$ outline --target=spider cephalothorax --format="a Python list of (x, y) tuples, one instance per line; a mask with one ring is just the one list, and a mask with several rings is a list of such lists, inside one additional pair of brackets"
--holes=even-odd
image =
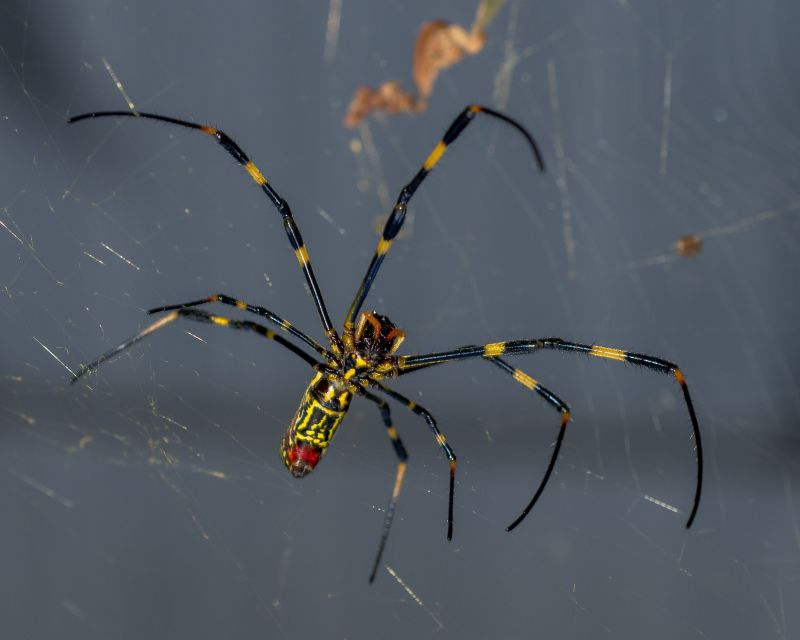
[(354, 342), (354, 347), (357, 353), (368, 362), (372, 364), (380, 363), (397, 350), (405, 337), (404, 331), (398, 328), (388, 317), (372, 312), (363, 312), (359, 318), (355, 331)]
[[(538, 500), (554, 468), (570, 416), (568, 405), (528, 374), (508, 363), (504, 356), (517, 356), (542, 350), (557, 350), (630, 363), (674, 376), (680, 386), (690, 418), (696, 445), (697, 477), (694, 501), (686, 526), (691, 525), (700, 503), (703, 465), (699, 426), (683, 375), (675, 363), (644, 354), (550, 338), (535, 338), (466, 346), (433, 353), (399, 356), (394, 355), (406, 335), (386, 317), (373, 312), (359, 313), (380, 268), (404, 222), (409, 201), (446, 151), (479, 113), (510, 125), (528, 141), (541, 172), (545, 165), (534, 140), (522, 125), (502, 113), (480, 105), (468, 105), (455, 119), (411, 180), (403, 187), (386, 222), (371, 261), (346, 316), (341, 337), (331, 322), (306, 248), (288, 202), (281, 197), (237, 143), (216, 128), (166, 116), (133, 111), (112, 111), (89, 113), (73, 117), (70, 122), (112, 116), (154, 120), (192, 129), (211, 136), (242, 166), (279, 212), (291, 247), (300, 266), (327, 338), (326, 347), (270, 310), (220, 293), (197, 300), (150, 309), (149, 313), (169, 312), (135, 335), (82, 368), (73, 378), (73, 382), (97, 368), (100, 364), (179, 318), (249, 331), (282, 345), (316, 371), (281, 441), (280, 454), (287, 468), (296, 478), (309, 474), (323, 457), (355, 394), (376, 405), (397, 458), (396, 477), (384, 518), (384, 525), (369, 581), (374, 580), (388, 536), (406, 470), (407, 452), (392, 421), (389, 405), (377, 392), (398, 402), (425, 421), (449, 462), (447, 538), (452, 539), (456, 456), (428, 410), (384, 384), (381, 379), (400, 376), (448, 362), (477, 358), (496, 366), (515, 381), (541, 397), (561, 415), (560, 428), (543, 478), (529, 503), (507, 530), (517, 527)], [(249, 320), (230, 318), (191, 308), (216, 302), (262, 317), (274, 328)], [(316, 353), (316, 358), (294, 341)], [(280, 336), (273, 328), (285, 332)]]

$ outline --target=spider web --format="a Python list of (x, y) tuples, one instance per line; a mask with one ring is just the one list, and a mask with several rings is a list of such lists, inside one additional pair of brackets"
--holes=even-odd
[[(409, 84), (412, 41), (421, 22), (439, 17), (469, 26), (475, 8), (443, 2), (239, 3), (221, 12), (217, 3), (6, 2), (0, 10), (0, 317), (3, 355), (0, 364), (0, 617), (8, 637), (290, 637), (298, 626), (317, 637), (660, 637), (796, 638), (800, 567), (798, 306), (795, 279), (800, 259), (800, 180), (798, 176), (797, 7), (791, 1), (646, 4), (632, 1), (508, 3), (492, 23), (485, 50), (444, 72), (424, 115), (374, 118), (350, 132), (340, 122), (354, 88), (395, 77)], [(431, 410), (459, 456), (454, 541), (445, 541), (447, 465), (424, 424), (397, 405), (392, 415), (412, 457), (394, 528), (376, 585), (366, 584), (396, 463), (375, 408), (356, 401), (318, 473), (298, 482), (283, 470), (276, 448), (310, 375), (306, 365), (275, 345), (205, 325), (171, 325), (73, 387), (69, 373), (146, 325), (145, 309), (222, 292), (266, 306), (320, 339), (319, 323), (276, 214), (235, 163), (205, 137), (157, 123), (107, 119), (66, 126), (66, 118), (91, 110), (136, 108), (218, 125), (241, 144), (294, 209), (333, 318), (340, 323), (375, 246), (380, 218), (463, 104), (478, 101), (505, 110), (528, 126), (543, 148), (549, 172), (537, 176), (526, 144), (504, 125), (475, 122), (414, 199), (404, 237), (396, 243), (367, 303), (406, 329), (405, 354), (521, 337), (557, 336), (661, 355), (682, 365), (696, 402), (706, 450), (706, 485), (695, 527), (683, 530), (694, 486), (693, 446), (686, 412), (673, 380), (626, 366), (553, 353), (514, 361), (570, 404), (574, 419), (551, 484), (527, 520), (510, 535), (502, 531), (528, 500), (544, 469), (559, 420), (552, 410), (483, 361), (453, 365), (403, 378), (394, 387)], [(703, 241), (699, 256), (682, 258), (673, 246), (688, 233)]]

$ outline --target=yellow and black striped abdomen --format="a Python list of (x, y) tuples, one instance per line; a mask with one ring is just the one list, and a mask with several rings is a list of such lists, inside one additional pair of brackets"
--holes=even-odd
[(334, 380), (319, 372), (306, 390), (299, 406), (282, 440), (280, 450), (281, 456), (289, 471), (296, 477), (302, 477), (311, 472), (322, 457), (346, 413), (353, 395), (340, 381)]

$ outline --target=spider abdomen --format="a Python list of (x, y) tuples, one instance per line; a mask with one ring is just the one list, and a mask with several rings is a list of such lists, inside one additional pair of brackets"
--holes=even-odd
[(281, 441), (280, 454), (289, 471), (296, 477), (303, 477), (312, 471), (323, 456), (339, 425), (348, 410), (352, 395), (346, 384), (323, 373), (318, 373), (304, 393), (299, 406)]

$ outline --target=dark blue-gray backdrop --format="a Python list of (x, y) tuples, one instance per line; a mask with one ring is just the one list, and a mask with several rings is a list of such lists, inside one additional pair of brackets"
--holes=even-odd
[[(800, 512), (797, 276), (800, 263), (799, 4), (790, 0), (649, 3), (632, 0), (510, 1), (491, 25), (486, 49), (442, 75), (426, 114), (374, 119), (352, 131), (340, 124), (354, 88), (396, 78), (409, 87), (411, 54), (418, 25), (434, 17), (470, 24), (475, 3), (343, 0), (324, 2), (7, 2), (0, 9), (0, 635), (10, 638), (456, 638), (787, 638), (800, 636)], [(560, 336), (661, 355), (682, 365), (694, 395), (706, 445), (706, 486), (694, 528), (683, 529), (694, 488), (694, 454), (688, 419), (674, 380), (613, 362), (549, 353), (516, 361), (570, 403), (575, 415), (551, 485), (530, 517), (511, 535), (503, 530), (527, 501), (543, 473), (558, 424), (553, 411), (484, 361), (453, 365), (403, 378), (396, 387), (432, 411), (460, 457), (453, 542), (445, 541), (447, 464), (422, 421), (396, 406), (394, 417), (412, 457), (394, 531), (375, 585), (366, 583), (394, 473), (394, 458), (375, 407), (356, 400), (323, 465), (306, 480), (291, 479), (277, 457), (278, 442), (310, 375), (306, 365), (272, 343), (206, 325), (173, 325), (73, 387), (68, 372), (145, 326), (145, 308), (223, 291), (272, 308), (319, 338), (322, 332), (277, 215), (243, 172), (208, 137), (154, 123), (110, 119), (67, 126), (66, 118), (90, 110), (128, 108), (108, 69), (112, 70), (137, 108), (212, 123), (238, 139), (293, 207), (334, 319), (340, 322), (375, 246), (380, 217), (463, 105), (476, 101), (503, 109), (532, 129), (550, 169), (536, 176), (524, 141), (501, 123), (477, 121), (449, 152), (413, 202), (407, 235), (396, 243), (367, 303), (407, 330), (406, 353), (519, 337)], [(677, 257), (672, 246), (684, 234), (699, 234), (704, 249), (693, 259)]]

